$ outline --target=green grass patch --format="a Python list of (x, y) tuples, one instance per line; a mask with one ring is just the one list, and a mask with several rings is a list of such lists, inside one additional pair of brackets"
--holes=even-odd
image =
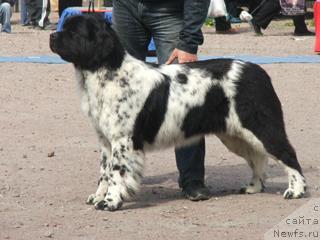
[(214, 26), (215, 24), (214, 19), (210, 18), (207, 18), (204, 24), (205, 26), (210, 27)]

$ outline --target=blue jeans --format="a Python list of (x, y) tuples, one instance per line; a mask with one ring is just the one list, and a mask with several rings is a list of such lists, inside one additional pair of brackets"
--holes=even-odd
[(20, 0), (20, 9), (21, 7), (20, 14), (20, 23), (21, 25), (25, 25), (29, 24), (29, 20), (28, 13), (27, 9), (26, 2), (25, 0)]
[[(183, 1), (153, 1), (147, 2), (139, 0), (113, 0), (113, 26), (126, 50), (132, 55), (141, 60), (145, 60), (148, 50), (148, 46), (152, 37), (155, 43), (158, 62), (161, 64), (165, 63), (176, 46), (179, 38), (179, 33), (183, 27)], [(205, 143), (204, 138), (196, 144), (191, 146), (176, 149), (175, 152), (177, 165), (180, 175), (179, 182), (180, 188), (192, 181), (204, 181), (204, 169)]]
[(10, 20), (12, 13), (11, 6), (10, 4), (5, 2), (5, 3), (0, 4), (0, 22), (2, 26), (1, 28), (1, 32), (5, 32), (10, 33), (11, 31), (11, 25)]

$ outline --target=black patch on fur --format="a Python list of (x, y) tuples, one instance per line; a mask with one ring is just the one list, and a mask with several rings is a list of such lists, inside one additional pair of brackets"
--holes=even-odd
[(125, 173), (126, 172), (125, 169), (122, 168), (119, 172), (120, 176), (123, 176)]
[(108, 70), (105, 75), (105, 78), (103, 80), (113, 81), (115, 77), (116, 78), (118, 75), (118, 73), (114, 71), (110, 70)]
[(297, 179), (295, 175), (292, 175), (292, 179), (293, 178), (296, 183), (297, 181)]
[(127, 97), (125, 96), (124, 96), (120, 98), (119, 97), (118, 102), (123, 103), (121, 102), (126, 102), (127, 101)]
[(229, 109), (229, 101), (221, 87), (217, 86), (213, 86), (207, 93), (205, 101), (203, 105), (191, 108), (189, 112), (186, 116), (183, 123), (182, 128), (185, 133), (185, 137), (189, 137), (201, 134), (210, 133), (217, 133), (222, 132), (226, 130), (226, 124), (225, 120), (228, 115)]
[(120, 158), (119, 153), (118, 151), (114, 151), (113, 156), (114, 158), (119, 159)]
[(253, 132), (258, 139), (262, 142), (267, 151), (288, 166), (296, 170), (301, 174), (303, 173), (297, 159), (296, 154), (293, 148), (289, 142), (286, 135), (281, 104), (272, 85), (271, 80), (267, 73), (258, 65), (250, 63), (246, 63), (243, 68), (243, 72), (240, 77), (237, 87), (237, 93), (235, 97), (236, 103), (236, 110), (243, 126)]
[(181, 73), (177, 75), (177, 81), (182, 84), (186, 84), (188, 81), (188, 79), (186, 75)]
[(116, 165), (118, 164), (114, 165), (113, 170), (120, 170), (121, 169), (120, 165)]
[(121, 168), (128, 172), (130, 172), (130, 171), (127, 167), (127, 166), (123, 164), (121, 167), (123, 167)]
[(128, 79), (124, 78), (121, 78), (119, 81), (120, 87), (125, 88), (123, 87), (128, 87), (129, 86), (129, 82)]
[(98, 187), (100, 183), (103, 179), (101, 176), (98, 181), (98, 185), (97, 183)]
[(125, 145), (121, 144), (120, 149), (121, 154), (122, 153), (126, 151), (126, 149)]
[(106, 169), (107, 163), (107, 158), (105, 154), (103, 154), (102, 157), (100, 165), (104, 168), (102, 169)]
[(157, 86), (153, 89), (146, 100), (142, 109), (138, 115), (135, 122), (133, 136), (132, 138), (135, 151), (139, 149), (139, 150), (143, 149), (144, 142), (153, 143), (154, 139), (156, 136), (164, 120), (165, 115), (167, 110), (167, 106), (169, 94), (170, 84), (170, 80), (168, 76), (164, 75), (164, 80)]
[(231, 67), (231, 65), (234, 60), (232, 59), (213, 59), (211, 60), (201, 61), (186, 63), (184, 64), (186, 65), (190, 68), (194, 68), (202, 70), (204, 70), (209, 74), (212, 79), (217, 79), (219, 80), (223, 78), (230, 69)]

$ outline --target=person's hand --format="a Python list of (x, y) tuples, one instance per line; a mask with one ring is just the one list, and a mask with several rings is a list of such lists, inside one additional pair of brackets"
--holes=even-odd
[(179, 64), (180, 63), (193, 62), (198, 60), (198, 59), (196, 54), (192, 54), (175, 48), (166, 63), (166, 64), (170, 64), (174, 62), (175, 59), (177, 59)]

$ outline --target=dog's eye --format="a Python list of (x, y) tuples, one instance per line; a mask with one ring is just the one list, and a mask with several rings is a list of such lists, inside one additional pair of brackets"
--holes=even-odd
[(76, 31), (74, 30), (66, 30), (65, 32), (70, 35), (72, 35), (76, 34)]

